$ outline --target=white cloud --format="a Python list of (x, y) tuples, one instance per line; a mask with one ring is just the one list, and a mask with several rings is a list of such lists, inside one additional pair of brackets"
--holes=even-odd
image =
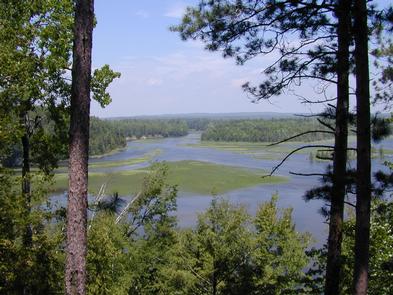
[(178, 19), (182, 18), (185, 12), (187, 5), (181, 2), (177, 2), (172, 6), (165, 12), (164, 16), (174, 18), (178, 18)]
[(148, 18), (150, 16), (148, 12), (144, 10), (139, 10), (134, 14), (137, 16), (143, 18)]
[(158, 78), (150, 78), (146, 80), (146, 84), (150, 86), (159, 86), (163, 84), (163, 80)]
[(231, 85), (236, 88), (239, 88), (247, 82), (251, 80), (247, 78), (238, 78), (236, 79), (232, 79), (231, 81)]
[(272, 104), (262, 100), (259, 104), (252, 104), (247, 96), (242, 90), (241, 85), (248, 81), (255, 84), (261, 81), (261, 69), (266, 66), (265, 59), (255, 60), (242, 66), (236, 66), (234, 59), (223, 59), (219, 53), (213, 53), (190, 48), (175, 53), (158, 56), (150, 56), (140, 57), (132, 56), (124, 57), (120, 63), (112, 67), (122, 73), (121, 78), (116, 80), (110, 88), (113, 101), (106, 109), (102, 110), (93, 104), (92, 114), (100, 116), (124, 116), (150, 114), (204, 112), (284, 111), (301, 112), (305, 110), (304, 105), (300, 105), (295, 98), (289, 99), (289, 95), (272, 100), (278, 104)]

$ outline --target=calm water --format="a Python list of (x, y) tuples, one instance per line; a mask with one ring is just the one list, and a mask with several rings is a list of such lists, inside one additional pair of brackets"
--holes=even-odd
[[(325, 242), (327, 235), (327, 226), (318, 211), (323, 203), (318, 201), (305, 202), (302, 197), (304, 192), (320, 184), (318, 178), (313, 176), (293, 176), (288, 172), (317, 173), (324, 172), (327, 163), (317, 162), (310, 162), (308, 154), (294, 154), (275, 174), (291, 177), (289, 182), (284, 184), (268, 185), (262, 185), (236, 190), (223, 194), (222, 197), (228, 199), (232, 203), (245, 205), (251, 214), (255, 214), (259, 204), (270, 199), (273, 194), (278, 193), (280, 207), (293, 207), (293, 215), (297, 230), (310, 232), (319, 243)], [(250, 155), (208, 148), (188, 146), (188, 144), (195, 144), (200, 142), (200, 133), (193, 133), (184, 137), (155, 140), (137, 141), (128, 142), (127, 147), (123, 152), (90, 161), (113, 161), (139, 157), (158, 149), (162, 152), (154, 157), (152, 161), (172, 161), (189, 160), (206, 161), (219, 164), (249, 168), (257, 168), (269, 171), (281, 161), (277, 160), (269, 160), (255, 159)], [(193, 226), (196, 222), (197, 214), (203, 211), (208, 207), (211, 200), (211, 196), (180, 193), (178, 199), (178, 210), (177, 215), (180, 226)], [(147, 162), (136, 165), (94, 170), (104, 172), (135, 169), (151, 165)], [(373, 170), (384, 168), (380, 159), (374, 159), (373, 164)], [(380, 144), (386, 148), (393, 148), (393, 140), (389, 139)]]

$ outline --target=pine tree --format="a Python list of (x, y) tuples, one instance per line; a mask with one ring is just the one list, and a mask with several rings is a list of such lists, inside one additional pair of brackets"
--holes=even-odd
[[(224, 57), (235, 57), (238, 63), (242, 64), (256, 56), (275, 52), (280, 56), (265, 70), (266, 80), (254, 87), (247, 83), (242, 88), (257, 100), (265, 99), (281, 94), (294, 85), (308, 79), (312, 79), (337, 86), (336, 107), (333, 116), (336, 120), (334, 127), (326, 124), (335, 134), (335, 140), (333, 164), (333, 183), (329, 196), (331, 207), (330, 226), (328, 244), (329, 248), (325, 290), (326, 294), (338, 294), (340, 274), (340, 256), (346, 175), (349, 93), (348, 89), (350, 35), (350, 13), (351, 2), (346, 0), (338, 1), (312, 1), (308, 2), (294, 1), (231, 1), (219, 0), (206, 2), (202, 1), (197, 8), (188, 8), (181, 25), (171, 29), (180, 32), (182, 39), (199, 39), (206, 43), (206, 49), (214, 51), (222, 50)], [(299, 40), (288, 46), (289, 41), (296, 36)]]
[(92, 37), (94, 17), (94, 0), (77, 0), (75, 10), (74, 37), (72, 78), (71, 101), (70, 140), (69, 141), (69, 187), (67, 213), (67, 253), (65, 271), (65, 276), (66, 294), (73, 295), (78, 294), (82, 295), (86, 294), (86, 284), (87, 226), (87, 200), (88, 178), (89, 123), (90, 110), (91, 70)]

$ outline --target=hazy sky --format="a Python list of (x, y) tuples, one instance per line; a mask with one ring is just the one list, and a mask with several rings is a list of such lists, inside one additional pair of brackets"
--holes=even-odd
[[(288, 93), (269, 102), (252, 103), (240, 86), (247, 81), (258, 81), (264, 68), (272, 61), (265, 57), (255, 59), (242, 66), (237, 66), (233, 59), (223, 59), (220, 54), (205, 51), (201, 42), (181, 41), (178, 34), (169, 31), (169, 27), (179, 23), (185, 7), (198, 3), (198, 0), (146, 0), (142, 1), (130, 0), (95, 0), (95, 10), (98, 23), (94, 31), (93, 66), (98, 67), (108, 63), (114, 70), (121, 72), (122, 76), (111, 85), (110, 90), (113, 102), (103, 110), (97, 103), (92, 103), (92, 114), (101, 117), (206, 112), (214, 113), (233, 112), (304, 112), (317, 111), (323, 107), (299, 104), (299, 99)], [(313, 94), (313, 85), (304, 85), (296, 92), (304, 95)]]

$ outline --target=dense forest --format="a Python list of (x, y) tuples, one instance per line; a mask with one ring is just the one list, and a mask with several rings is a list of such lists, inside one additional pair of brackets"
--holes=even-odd
[(315, 141), (333, 138), (333, 134), (329, 133), (327, 129), (316, 120), (312, 119), (273, 119), (271, 120), (244, 120), (218, 121), (212, 122), (208, 125), (206, 130), (202, 133), (202, 140), (211, 141), (228, 141), (251, 142), (274, 142), (281, 141), (305, 132), (312, 131), (323, 131), (308, 133), (292, 139), (294, 141), (304, 141), (302, 142)]
[(174, 119), (164, 120), (133, 120), (130, 119), (126, 120), (117, 120), (109, 121), (108, 124), (111, 124), (113, 128), (117, 129), (124, 136), (128, 138), (140, 139), (142, 137), (171, 137), (183, 136), (188, 133), (188, 128), (187, 123), (183, 120)]
[(91, 117), (90, 122), (90, 135), (89, 154), (90, 156), (101, 155), (112, 151), (116, 149), (126, 147), (126, 139), (123, 133), (115, 126), (109, 122), (104, 120), (99, 119), (95, 117)]

